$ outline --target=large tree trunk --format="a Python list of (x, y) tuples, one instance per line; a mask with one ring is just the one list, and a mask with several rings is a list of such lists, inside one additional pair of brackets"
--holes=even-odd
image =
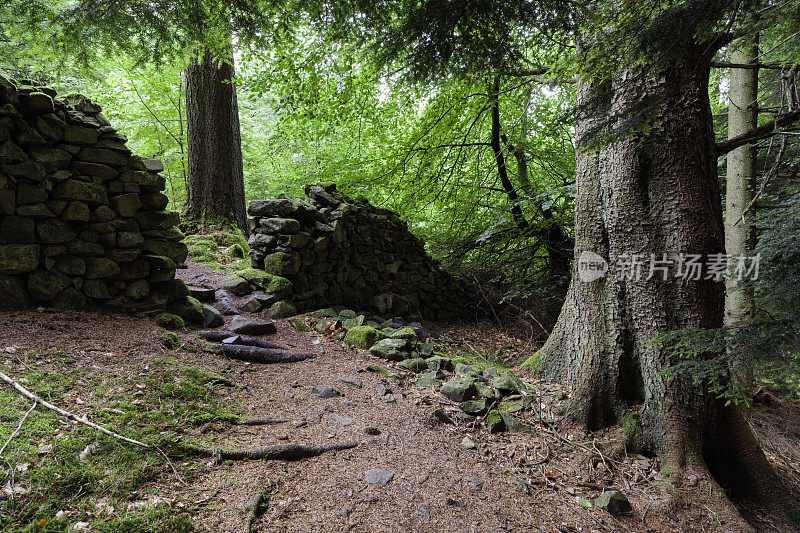
[(247, 234), (240, 128), (236, 88), (232, 82), (234, 71), (231, 56), (220, 62), (207, 47), (200, 57), (194, 57), (185, 71), (189, 179), (185, 212), (186, 217), (202, 224), (215, 225), (234, 224)]
[[(746, 214), (744, 210), (749, 208), (754, 196), (756, 155), (754, 145), (746, 145), (735, 149), (727, 154), (726, 210), (725, 217), (725, 245), (728, 255), (736, 257), (750, 255), (755, 245), (753, 228), (754, 210)], [(757, 128), (757, 102), (758, 69), (731, 69), (730, 80), (728, 122), (728, 138), (733, 138)], [(752, 321), (755, 309), (754, 294), (751, 286), (741, 284), (739, 280), (733, 277), (728, 280), (725, 304), (725, 325), (734, 328), (742, 326)], [(731, 53), (731, 62), (741, 64), (755, 63), (758, 59), (758, 41), (743, 40)], [(745, 360), (734, 364), (736, 377), (748, 385), (753, 383), (752, 365)]]
[[(643, 428), (640, 446), (659, 455), (674, 471), (702, 473), (710, 463), (717, 478), (734, 484), (756, 500), (777, 503), (769, 489), (777, 487), (771, 468), (739, 410), (723, 404), (686, 374), (669, 379), (661, 372), (672, 364), (667, 349), (653, 338), (684, 327), (717, 328), (723, 325), (724, 282), (678, 278), (674, 267), (681, 254), (701, 254), (706, 264), (709, 254), (723, 253), (724, 234), (708, 88), (709, 60), (699, 47), (685, 50), (682, 61), (660, 71), (629, 69), (617, 73), (614, 81), (601, 87), (584, 82), (579, 89), (579, 116), (576, 134), (579, 152), (576, 171), (575, 240), (575, 266), (566, 302), (551, 337), (539, 353), (543, 375), (568, 385), (572, 391), (572, 413), (591, 430), (610, 426), (632, 405), (642, 403), (640, 418)], [(578, 273), (583, 252), (595, 252), (611, 266), (606, 276), (586, 283)], [(641, 276), (624, 276), (614, 268), (635, 254), (645, 258)], [(648, 279), (650, 255), (660, 258), (664, 252), (673, 264), (665, 278), (660, 271)], [(609, 122), (617, 130), (604, 145), (595, 133)]]

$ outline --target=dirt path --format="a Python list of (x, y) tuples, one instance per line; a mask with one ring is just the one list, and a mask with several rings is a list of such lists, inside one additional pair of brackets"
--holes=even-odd
[[(367, 365), (386, 362), (315, 333), (299, 333), (285, 321), (279, 321), (277, 334), (267, 337), (295, 352), (317, 353), (316, 359), (291, 364), (257, 365), (224, 361), (239, 376), (235, 379), (247, 389), (231, 393), (255, 416), (271, 416), (291, 421), (286, 424), (256, 428), (235, 427), (225, 435), (224, 446), (248, 448), (287, 442), (318, 444), (358, 441), (358, 448), (325, 455), (297, 463), (271, 462), (237, 462), (209, 471), (198, 483), (208, 490), (222, 489), (215, 502), (208, 506), (201, 519), (215, 531), (241, 531), (242, 516), (251, 499), (272, 481), (278, 488), (269, 509), (259, 522), (259, 531), (556, 531), (558, 526), (569, 528), (586, 521), (577, 507), (550, 505), (522, 496), (512, 477), (502, 472), (510, 450), (527, 439), (519, 435), (490, 435), (484, 431), (460, 429), (433, 421), (432, 406), (446, 399), (429, 391), (405, 387), (376, 373), (366, 371)], [(394, 477), (384, 488), (365, 482), (365, 471), (375, 468), (391, 471)], [(216, 282), (217, 276), (195, 265), (183, 274), (188, 282)], [(329, 385), (344, 394), (340, 397), (324, 399), (310, 392), (312, 386)], [(476, 444), (476, 449), (467, 449), (460, 444), (467, 434)], [(381, 431), (376, 437), (365, 433), (367, 427)], [(362, 386), (341, 382), (340, 377)]]

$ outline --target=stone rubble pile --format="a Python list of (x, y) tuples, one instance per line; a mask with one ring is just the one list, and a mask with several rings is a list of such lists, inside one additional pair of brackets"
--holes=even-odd
[(392, 211), (375, 207), (362, 198), (353, 200), (337, 190), (333, 182), (305, 187), (307, 198), (282, 197), (250, 202), (248, 210), (250, 258), (253, 267), (291, 281), (291, 293), (279, 297), (287, 302), (283, 307), (300, 311), (333, 305), (376, 311), (383, 316), (417, 316), (435, 320), (451, 320), (461, 317), (472, 300), (466, 287), (450, 275), (433, 259), (427, 255), (422, 242), (408, 231), (407, 224)]
[(165, 180), (159, 173), (164, 169), (160, 161), (135, 156), (126, 146), (126, 137), (115, 130), (101, 112), (101, 108), (80, 94), (59, 98), (53, 89), (0, 77), (0, 307), (15, 308), (46, 304), (62, 309), (82, 309), (100, 306), (128, 310), (164, 307), (171, 302), (183, 301), (189, 293), (184, 283), (175, 279), (175, 271), (187, 257), (177, 213), (166, 211)]

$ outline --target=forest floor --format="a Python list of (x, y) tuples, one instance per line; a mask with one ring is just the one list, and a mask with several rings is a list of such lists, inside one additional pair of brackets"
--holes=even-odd
[[(133, 446), (70, 423), (39, 407), (26, 415), (32, 404), (7, 386), (0, 387), (0, 451), (0, 506), (0, 531), (244, 531), (252, 499), (267, 490), (268, 503), (252, 528), (257, 531), (450, 532), (539, 531), (568, 532), (727, 531), (714, 509), (664, 507), (663, 488), (671, 482), (654, 457), (607, 455), (622, 433), (619, 427), (587, 436), (562, 417), (553, 416), (559, 406), (542, 400), (540, 420), (526, 420), (527, 432), (490, 434), (482, 428), (441, 422), (431, 413), (436, 406), (451, 407), (451, 403), (433, 389), (414, 388), (412, 380), (397, 381), (367, 370), (368, 365), (387, 363), (314, 332), (300, 333), (286, 320), (277, 321), (278, 333), (264, 337), (295, 352), (314, 353), (316, 358), (288, 364), (251, 364), (222, 357), (191, 331), (179, 332), (181, 346), (169, 351), (160, 342), (162, 331), (150, 317), (40, 310), (0, 313), (0, 370), (56, 405), (133, 438), (150, 442), (179, 441), (223, 448), (253, 448), (286, 443), (324, 445), (357, 441), (357, 447), (295, 462), (254, 460), (217, 462), (212, 458), (165, 458), (161, 454)], [(796, 481), (800, 466), (800, 405), (786, 402), (776, 406), (759, 406), (750, 413), (770, 458), (788, 481)], [(525, 352), (531, 348), (494, 325), (438, 327), (444, 339), (460, 339), (475, 350)], [(631, 501), (633, 512), (615, 517), (590, 502), (608, 486), (619, 488)], [(556, 385), (540, 382), (518, 367), (514, 369), (543, 397), (567, 400)], [(261, 426), (232, 425), (236, 417), (273, 417), (287, 422)], [(394, 474), (384, 486), (368, 483), (364, 473), (377, 468)], [(761, 531), (778, 531), (757, 509), (745, 509)], [(334, 386), (343, 396), (325, 399), (310, 392), (311, 386)], [(183, 276), (201, 276), (214, 282), (217, 274), (194, 264)]]

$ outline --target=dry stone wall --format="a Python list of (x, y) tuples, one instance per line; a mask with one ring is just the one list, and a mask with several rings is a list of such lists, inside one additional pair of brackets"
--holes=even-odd
[(370, 205), (364, 198), (353, 200), (337, 190), (334, 183), (306, 186), (306, 198), (281, 197), (251, 202), (248, 207), (250, 236), (250, 256), (253, 267), (292, 281), (291, 302), (297, 310), (315, 309), (327, 305), (338, 305), (358, 309), (373, 309), (383, 316), (419, 316), (436, 320), (451, 320), (463, 316), (464, 310), (472, 299), (465, 286), (449, 274), (433, 259), (427, 255), (422, 242), (408, 231), (407, 225), (396, 213)]
[(179, 218), (177, 213), (165, 211), (169, 199), (162, 193), (166, 180), (158, 173), (164, 169), (160, 161), (134, 156), (126, 146), (126, 137), (115, 130), (101, 112), (101, 108), (81, 95), (60, 97), (51, 89), (0, 77), (0, 308), (15, 308), (48, 304), (65, 309), (84, 309), (100, 305), (127, 310), (164, 307), (172, 301), (184, 300), (189, 293), (184, 284), (175, 278), (175, 269), (186, 259), (187, 251), (177, 226)]

